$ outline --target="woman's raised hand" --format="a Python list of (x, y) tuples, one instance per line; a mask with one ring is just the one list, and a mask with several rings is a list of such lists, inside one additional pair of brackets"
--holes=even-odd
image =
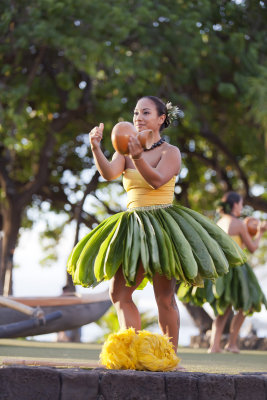
[(100, 146), (100, 142), (101, 142), (103, 136), (104, 124), (102, 123), (100, 123), (99, 126), (94, 127), (90, 132), (89, 134), (89, 138), (92, 150)]

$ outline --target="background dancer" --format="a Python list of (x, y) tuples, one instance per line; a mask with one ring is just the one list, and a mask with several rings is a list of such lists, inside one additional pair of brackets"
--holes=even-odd
[[(267, 307), (266, 299), (262, 291), (255, 275), (250, 265), (246, 263), (244, 266), (238, 268), (232, 272), (232, 283), (239, 289), (237, 294), (238, 300), (233, 299), (233, 304), (229, 305), (225, 313), (217, 316), (213, 324), (209, 352), (221, 352), (220, 344), (223, 331), (232, 307), (237, 311), (231, 322), (229, 338), (224, 350), (236, 353), (240, 353), (237, 343), (239, 332), (245, 319), (247, 313), (251, 314), (255, 311), (260, 311), (262, 302)], [(221, 217), (217, 223), (225, 232), (232, 236), (241, 247), (246, 247), (252, 253), (258, 248), (261, 237), (266, 230), (266, 225), (259, 222), (257, 233), (254, 239), (251, 238), (247, 226), (240, 217), (243, 207), (243, 199), (237, 192), (229, 192), (223, 196), (221, 203)], [(229, 276), (221, 279), (227, 280), (227, 284), (230, 288)], [(248, 296), (254, 296), (256, 300), (255, 304)], [(246, 286), (251, 290), (244, 291)]]
[[(217, 353), (222, 352), (221, 345), (221, 337), (232, 308), (236, 311), (230, 325), (230, 335), (224, 350), (236, 353), (240, 353), (237, 343), (239, 332), (246, 316), (260, 311), (263, 303), (267, 309), (267, 302), (252, 268), (249, 264), (245, 263), (244, 265), (229, 269), (229, 273), (217, 279), (215, 283), (205, 281), (205, 287), (202, 289), (197, 289), (193, 292), (190, 288), (186, 288), (181, 286), (178, 290), (178, 298), (183, 302), (191, 302), (192, 304), (199, 305), (209, 302), (214, 312), (216, 317), (212, 325), (212, 329), (209, 353)], [(266, 223), (258, 223), (257, 232), (253, 240), (251, 237), (246, 224), (240, 217), (243, 206), (243, 199), (237, 192), (228, 192), (223, 197), (220, 203), (220, 212), (221, 216), (217, 223), (220, 227), (234, 239), (241, 247), (245, 247), (252, 253), (258, 248), (261, 237), (266, 230)]]

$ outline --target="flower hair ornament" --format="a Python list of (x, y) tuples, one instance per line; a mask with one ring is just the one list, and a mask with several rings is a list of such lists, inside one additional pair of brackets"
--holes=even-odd
[(167, 111), (167, 115), (170, 123), (171, 123), (179, 118), (183, 118), (184, 116), (184, 114), (182, 110), (180, 110), (178, 106), (173, 106), (171, 102), (167, 102), (166, 105)]

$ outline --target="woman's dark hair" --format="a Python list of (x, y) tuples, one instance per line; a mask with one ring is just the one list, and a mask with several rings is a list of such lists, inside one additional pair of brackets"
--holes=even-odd
[(160, 131), (161, 131), (166, 128), (170, 125), (170, 122), (168, 116), (168, 111), (165, 103), (159, 98), (155, 96), (145, 96), (141, 98), (146, 98), (152, 101), (155, 105), (159, 116), (163, 115), (167, 116), (166, 117), (164, 121), (160, 127)]
[(222, 198), (220, 204), (219, 202), (220, 208), (220, 212), (224, 213), (225, 214), (231, 214), (233, 208), (235, 203), (239, 203), (242, 198), (242, 196), (235, 192), (231, 191), (232, 192), (227, 192)]

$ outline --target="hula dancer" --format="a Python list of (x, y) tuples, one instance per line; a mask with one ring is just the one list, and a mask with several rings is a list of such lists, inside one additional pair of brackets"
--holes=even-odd
[[(179, 149), (167, 143), (161, 136), (161, 131), (170, 125), (171, 120), (178, 117), (179, 109), (153, 96), (145, 96), (138, 101), (134, 110), (133, 123), (137, 133), (147, 130), (152, 131), (153, 143), (150, 148), (144, 150), (137, 135), (130, 135), (127, 154), (120, 154), (117, 150), (109, 162), (100, 147), (104, 127), (103, 122), (90, 132), (90, 142), (96, 165), (101, 175), (107, 180), (112, 180), (123, 174), (123, 184), (128, 196), (127, 211), (109, 217), (80, 241), (73, 250), (68, 261), (68, 272), (72, 275), (74, 284), (93, 287), (104, 280), (110, 280), (110, 297), (116, 309), (122, 333), (120, 337), (114, 335), (105, 349), (101, 359), (109, 368), (124, 368), (158, 370), (172, 370), (179, 362), (175, 354), (177, 350), (180, 320), (175, 298), (175, 284), (177, 280), (192, 285), (202, 285), (202, 278), (214, 279), (228, 272), (229, 266), (243, 264), (246, 257), (238, 245), (215, 224), (195, 211), (172, 203), (176, 178), (180, 172), (181, 158)], [(164, 335), (142, 334), (140, 316), (136, 307), (132, 300), (132, 293), (141, 285), (143, 280), (148, 280), (153, 284), (158, 310), (159, 325)], [(109, 359), (108, 353), (117, 353), (112, 346), (115, 342), (119, 345), (125, 343), (124, 349), (127, 354), (124, 361)], [(169, 338), (168, 344), (174, 349), (164, 351), (158, 337)], [(149, 357), (141, 362), (142, 354), (147, 353), (147, 346), (142, 345), (150, 343), (150, 335), (153, 350)], [(161, 362), (167, 353), (169, 361)], [(155, 359), (155, 353), (159, 361), (158, 365)]]
[[(213, 323), (209, 353), (218, 353), (222, 352), (221, 345), (221, 337), (226, 323), (230, 313), (233, 308), (236, 313), (231, 321), (229, 338), (224, 350), (239, 354), (239, 349), (237, 343), (239, 332), (246, 316), (261, 311), (261, 305), (264, 304), (267, 310), (267, 302), (252, 268), (247, 262), (243, 265), (229, 270), (229, 273), (217, 279), (215, 283), (206, 280), (204, 288), (193, 288), (186, 287), (182, 284), (178, 291), (178, 298), (184, 302), (190, 302), (196, 305), (200, 306), (207, 302), (211, 305), (216, 317)], [(266, 230), (266, 224), (258, 222), (256, 227), (254, 240), (252, 239), (246, 223), (239, 218), (243, 207), (243, 199), (237, 192), (229, 192), (224, 195), (220, 204), (220, 208), (221, 217), (217, 223), (223, 230), (231, 236), (241, 247), (245, 247), (252, 253), (258, 248), (261, 237)]]

